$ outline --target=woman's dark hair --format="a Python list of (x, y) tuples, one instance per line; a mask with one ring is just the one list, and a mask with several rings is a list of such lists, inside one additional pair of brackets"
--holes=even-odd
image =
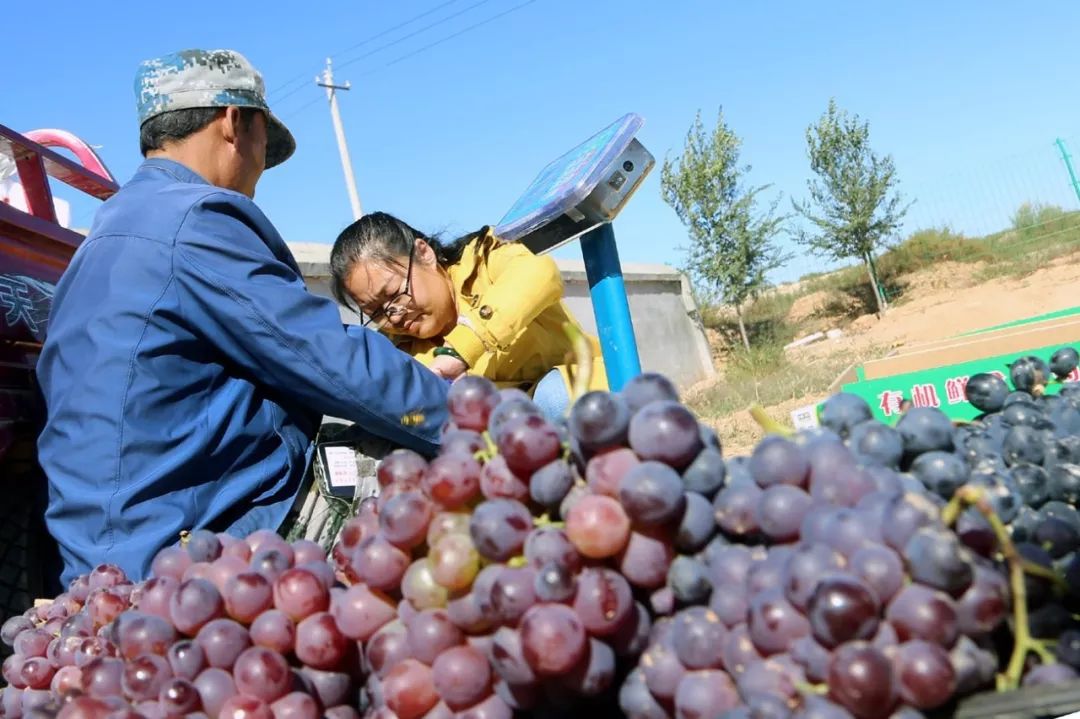
[(363, 216), (343, 230), (336, 239), (330, 255), (331, 290), (338, 302), (348, 307), (356, 308), (345, 288), (345, 279), (358, 261), (378, 261), (389, 263), (401, 264), (400, 258), (409, 256), (416, 239), (422, 239), (432, 247), (440, 267), (447, 267), (460, 261), (466, 245), (478, 235), (473, 233), (449, 242), (444, 242), (437, 236), (429, 236), (417, 230), (403, 221), (385, 212), (375, 212)]

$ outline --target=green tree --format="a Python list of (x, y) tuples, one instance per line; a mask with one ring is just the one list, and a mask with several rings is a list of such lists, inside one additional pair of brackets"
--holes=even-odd
[(688, 231), (690, 242), (685, 267), (700, 289), (735, 309), (744, 346), (749, 350), (750, 344), (743, 316), (745, 303), (759, 294), (768, 284), (766, 274), (779, 267), (788, 259), (773, 242), (787, 218), (775, 214), (779, 198), (763, 211), (758, 211), (758, 196), (770, 186), (746, 187), (742, 179), (751, 166), (739, 164), (741, 141), (726, 124), (721, 109), (712, 132), (705, 131), (699, 111), (687, 136), (682, 155), (674, 163), (669, 157), (663, 164), (661, 178), (662, 197), (674, 210)]
[(869, 124), (837, 107), (835, 100), (831, 99), (827, 110), (815, 124), (808, 127), (806, 137), (811, 168), (818, 177), (807, 182), (811, 200), (800, 203), (793, 201), (794, 210), (813, 224), (814, 232), (801, 229), (795, 234), (796, 240), (818, 254), (834, 260), (858, 259), (866, 266), (879, 314), (884, 313), (887, 304), (881, 288), (874, 260), (875, 253), (898, 228), (910, 205), (904, 205), (901, 196), (895, 190), (898, 181), (892, 156), (878, 156), (869, 145)]

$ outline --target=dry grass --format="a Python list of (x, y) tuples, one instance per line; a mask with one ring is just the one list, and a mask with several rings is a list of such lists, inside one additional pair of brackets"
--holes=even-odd
[(790, 356), (774, 349), (734, 354), (719, 378), (714, 382), (692, 389), (684, 399), (687, 405), (702, 419), (716, 428), (725, 447), (747, 450), (760, 438), (760, 431), (745, 410), (756, 404), (770, 409), (775, 418), (788, 424), (790, 412), (799, 407), (825, 398), (836, 379), (855, 362), (865, 362), (885, 355), (887, 348), (871, 347), (855, 356), (846, 352), (812, 357)]
[[(747, 450), (761, 434), (745, 411), (753, 403), (769, 409), (776, 418), (787, 421), (790, 410), (824, 398), (835, 379), (852, 364), (883, 356), (885, 348), (871, 347), (859, 353), (844, 352), (833, 354), (787, 352), (782, 348), (796, 338), (831, 327), (856, 328), (877, 310), (864, 266), (857, 265), (829, 273), (805, 276), (792, 288), (765, 294), (747, 307), (744, 314), (752, 350), (742, 349), (736, 317), (729, 307), (703, 307), (702, 316), (709, 333), (720, 375), (714, 383), (689, 391), (686, 401), (700, 417), (716, 426), (727, 445)], [(915, 296), (925, 291), (926, 269), (947, 267), (952, 272), (968, 273), (964, 286), (995, 278), (1024, 276), (1051, 262), (1080, 253), (1080, 213), (1067, 213), (1056, 208), (1019, 208), (1012, 229), (974, 240), (944, 228), (918, 231), (880, 256), (877, 261), (881, 283), (891, 304), (903, 303), (908, 292)], [(794, 303), (814, 293), (813, 302)]]

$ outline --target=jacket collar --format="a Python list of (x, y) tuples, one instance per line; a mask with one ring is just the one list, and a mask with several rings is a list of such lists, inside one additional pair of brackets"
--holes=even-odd
[[(178, 182), (214, 187), (206, 179), (180, 162), (164, 158), (154, 158), (144, 160), (135, 173), (132, 182), (165, 174)], [(278, 258), (284, 260), (295, 272), (300, 273), (299, 266), (287, 244), (284, 240), (271, 225), (272, 235), (262, 232), (258, 233), (262, 240)], [(241, 198), (240, 193), (218, 187), (222, 192), (232, 192)]]
[(136, 172), (136, 177), (145, 176), (155, 173), (165, 173), (180, 182), (195, 184), (210, 185), (210, 183), (200, 175), (182, 163), (166, 158), (158, 157), (144, 160)]
[(488, 253), (497, 245), (498, 241), (491, 226), (484, 226), (473, 234), (472, 239), (465, 249), (460, 260), (451, 269), (451, 274), (456, 284), (460, 287), (464, 287), (470, 284), (482, 265), (486, 263)]

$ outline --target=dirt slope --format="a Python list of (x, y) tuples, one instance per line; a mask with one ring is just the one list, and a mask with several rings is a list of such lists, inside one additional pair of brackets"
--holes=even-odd
[[(795, 363), (814, 362), (829, 357), (851, 356), (852, 361), (882, 348), (908, 348), (923, 343), (949, 338), (966, 332), (1080, 305), (1080, 262), (1060, 263), (1021, 278), (999, 278), (980, 283), (971, 279), (978, 269), (977, 265), (949, 262), (911, 276), (902, 302), (892, 307), (882, 320), (867, 316), (857, 319), (846, 329), (843, 337), (818, 343), (792, 351), (791, 358)], [(762, 434), (745, 411), (714, 420), (725, 442), (725, 451), (734, 454), (747, 453)], [(772, 416), (788, 421), (790, 410), (822, 399), (825, 395), (798, 398), (767, 409)]]

